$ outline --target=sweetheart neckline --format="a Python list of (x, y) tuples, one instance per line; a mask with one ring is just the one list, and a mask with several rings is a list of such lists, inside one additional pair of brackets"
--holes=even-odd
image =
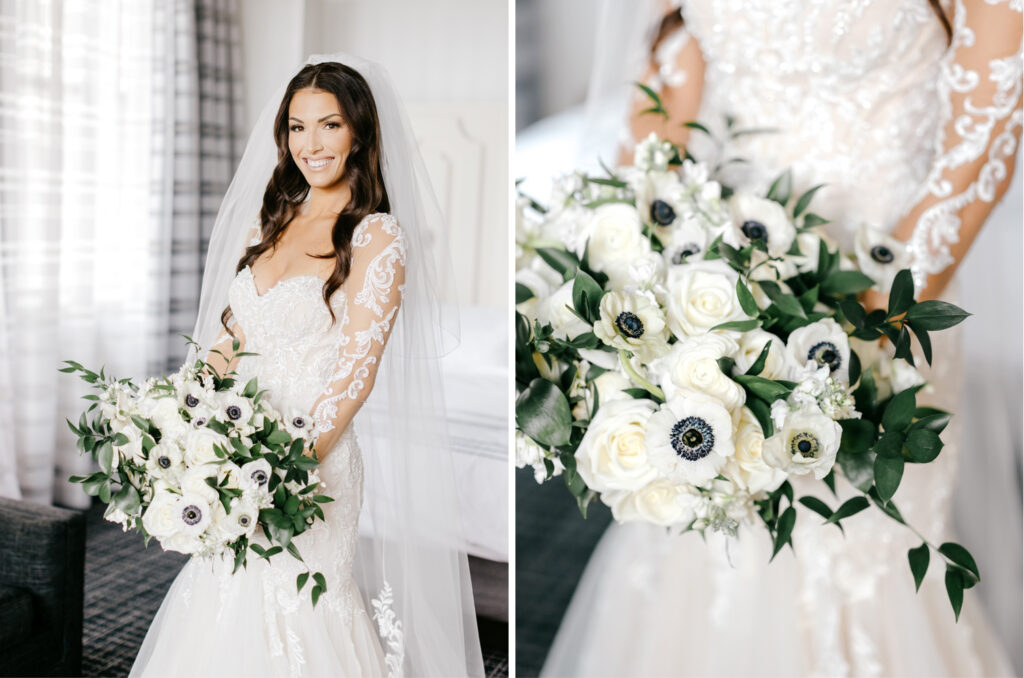
[(258, 299), (263, 299), (284, 283), (294, 280), (310, 279), (314, 279), (322, 284), (326, 283), (325, 280), (313, 274), (307, 274), (292, 276), (280, 279), (262, 293), (259, 290), (253, 273), (250, 266), (247, 265), (242, 269), (248, 272), (253, 292)]

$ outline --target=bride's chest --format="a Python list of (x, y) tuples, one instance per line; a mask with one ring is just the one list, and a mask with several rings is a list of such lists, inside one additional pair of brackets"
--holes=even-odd
[(331, 343), (340, 332), (334, 331), (344, 325), (346, 310), (344, 287), (340, 288), (332, 295), (331, 302), (334, 320), (323, 299), (323, 280), (313, 275), (286, 277), (260, 294), (250, 269), (246, 266), (235, 276), (229, 291), (229, 301), (233, 316), (240, 325), (246, 337), (247, 349), (253, 345), (276, 345), (305, 346)]
[(838, 78), (851, 84), (859, 79), (892, 70), (903, 70), (936, 61), (946, 47), (946, 35), (942, 24), (928, 0), (682, 0), (682, 9), (688, 30), (696, 37), (709, 64), (725, 72), (752, 73), (770, 79), (804, 76), (819, 80)]

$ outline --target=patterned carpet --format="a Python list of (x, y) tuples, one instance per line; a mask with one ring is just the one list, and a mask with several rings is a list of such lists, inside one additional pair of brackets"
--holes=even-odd
[(593, 502), (588, 509), (587, 520), (581, 518), (575, 501), (559, 478), (540, 486), (534, 482), (532, 469), (516, 471), (516, 675), (522, 677), (537, 676), (586, 563), (611, 518), (609, 509), (598, 502)]
[[(87, 530), (85, 576), (85, 610), (83, 640), (83, 677), (127, 676), (147, 630), (170, 584), (188, 558), (179, 554), (165, 552), (154, 542), (146, 549), (138, 535), (122, 533), (119, 527), (102, 519), (102, 506), (95, 506), (87, 513)], [(482, 619), (480, 625), (486, 673), (489, 678), (505, 678), (509, 673), (507, 625)]]

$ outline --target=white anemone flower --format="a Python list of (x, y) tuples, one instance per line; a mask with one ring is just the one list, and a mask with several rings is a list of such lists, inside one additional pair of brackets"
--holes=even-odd
[(678, 220), (671, 228), (656, 232), (663, 247), (662, 257), (667, 265), (678, 265), (702, 260), (710, 241), (709, 234), (696, 215), (689, 214)]
[(658, 305), (646, 295), (615, 292), (607, 292), (600, 302), (600, 319), (594, 324), (594, 334), (606, 344), (615, 348), (633, 352), (645, 361), (653, 359), (663, 354), (668, 350), (666, 325), (664, 314)]
[(848, 382), (850, 353), (849, 339), (838, 323), (833, 318), (825, 318), (814, 323), (794, 330), (790, 335), (786, 348), (793, 364), (801, 371), (816, 370), (822, 366), (828, 366), (831, 377), (837, 381)]
[(218, 502), (213, 508), (212, 520), (215, 530), (223, 540), (230, 542), (244, 535), (251, 535), (255, 530), (258, 524), (258, 518), (259, 506), (251, 500), (243, 497), (230, 500), (230, 512), (225, 509), (222, 503)]
[(173, 480), (178, 478), (184, 470), (182, 450), (175, 444), (162, 441), (150, 450), (146, 464), (147, 471), (151, 477)]
[(842, 433), (840, 425), (822, 412), (815, 406), (809, 406), (787, 413), (783, 426), (764, 442), (762, 456), (767, 464), (792, 475), (801, 475), (812, 472), (816, 479), (824, 478), (833, 467), (838, 450)]
[(796, 231), (784, 208), (774, 201), (745, 194), (737, 194), (729, 201), (733, 227), (726, 231), (724, 241), (736, 247), (743, 247), (754, 241), (761, 241), (765, 243), (769, 256), (774, 258), (783, 257), (789, 250), (796, 236)]
[(272, 471), (271, 464), (265, 459), (258, 459), (248, 462), (240, 467), (239, 480), (239, 485), (244, 493), (265, 494), (268, 492), (268, 484)]
[(218, 405), (217, 418), (226, 423), (230, 423), (237, 427), (244, 428), (248, 426), (253, 415), (253, 406), (251, 400), (234, 391), (226, 391), (218, 393)]
[(731, 415), (721, 402), (703, 393), (680, 389), (649, 418), (645, 441), (649, 462), (661, 475), (675, 482), (699, 484), (714, 478), (734, 452)]
[(286, 415), (284, 419), (285, 429), (293, 440), (300, 439), (308, 441), (313, 434), (314, 428), (312, 419), (306, 414), (298, 410), (293, 410)]
[(854, 249), (859, 269), (875, 281), (878, 289), (883, 292), (888, 292), (897, 273), (901, 270), (910, 267), (911, 257), (904, 243), (886, 233), (867, 224), (863, 224), (859, 230), (854, 243)]
[(207, 502), (204, 497), (196, 494), (186, 493), (180, 498), (178, 518), (180, 522), (178, 532), (188, 536), (197, 537), (203, 534), (212, 521), (212, 509), (211, 502)]

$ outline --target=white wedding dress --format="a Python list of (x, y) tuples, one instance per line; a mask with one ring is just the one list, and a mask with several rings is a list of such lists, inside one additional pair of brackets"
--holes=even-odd
[[(955, 623), (943, 585), (943, 567), (935, 554), (920, 592), (916, 594), (905, 554), (922, 540), (873, 507), (844, 522), (845, 535), (802, 507), (793, 543), (769, 565), (770, 542), (760, 529), (741, 529), (740, 537), (728, 543), (719, 535), (669, 535), (662, 527), (612, 524), (599, 543), (578, 586), (542, 672), (549, 676), (1011, 676), (1011, 668), (968, 591), (959, 623)], [(717, 149), (695, 132), (689, 147), (699, 159), (743, 157), (751, 162), (728, 167), (725, 183), (762, 192), (782, 169), (792, 168), (796, 194), (820, 182), (828, 185), (815, 196), (811, 210), (835, 221), (827, 228), (848, 249), (861, 222), (889, 230), (920, 195), (936, 164), (936, 140), (943, 111), (942, 59), (947, 47), (946, 33), (926, 0), (839, 2), (736, 0), (683, 0), (685, 28), (698, 42), (707, 65), (699, 120), (724, 136), (724, 116), (736, 118), (735, 129), (775, 127), (773, 133), (737, 137)], [(943, 436), (948, 446), (928, 467), (909, 466), (894, 500), (909, 522), (936, 544), (949, 539), (949, 500), (961, 447), (953, 442), (960, 432), (956, 417)], [(956, 331), (935, 335), (936, 370), (926, 374), (933, 386), (928, 402), (956, 412), (962, 366)], [(835, 507), (855, 492), (840, 479), (838, 500), (809, 480), (794, 482), (796, 497), (813, 493)], [(1012, 109), (1021, 89), (1019, 44), (1000, 75), (1013, 93)], [(934, 230), (929, 241), (936, 266), (949, 240)], [(974, 156), (1006, 157), (983, 143)], [(1006, 20), (1020, 22), (1019, 3)], [(1021, 126), (1018, 110), (1006, 129)], [(965, 28), (954, 21), (957, 40)]]
[[(349, 425), (323, 461), (319, 472), (326, 491), (336, 501), (323, 505), (326, 519), (293, 540), (311, 570), (325, 574), (328, 588), (314, 609), (310, 601), (311, 582), (300, 592), (296, 592), (296, 577), (308, 569), (285, 552), (273, 557), (271, 565), (250, 552), (247, 568), (232, 575), (232, 562), (191, 559), (176, 578), (153, 621), (132, 670), (131, 676), (274, 676), (389, 676), (388, 662), (353, 575), (362, 500), (363, 462), (353, 426)], [(311, 275), (286, 278), (260, 294), (250, 269), (244, 267), (231, 282), (229, 297), (233, 316), (245, 335), (245, 350), (259, 355), (242, 357), (237, 369), (242, 384), (255, 376), (273, 406), (281, 412), (310, 413), (319, 399), (329, 407), (333, 399), (321, 397), (338, 378), (339, 355), (361, 389), (360, 370), (377, 364), (401, 285), (396, 285), (395, 264), (404, 260), (402, 233), (393, 216), (377, 214), (366, 217), (353, 231), (353, 271), (330, 301), (338, 320), (334, 325), (322, 297), (323, 280)], [(386, 637), (391, 621), (386, 594), (373, 601), (374, 615)], [(358, 267), (356, 252), (363, 247), (376, 253), (369, 265)], [(384, 334), (365, 334), (373, 325)]]

